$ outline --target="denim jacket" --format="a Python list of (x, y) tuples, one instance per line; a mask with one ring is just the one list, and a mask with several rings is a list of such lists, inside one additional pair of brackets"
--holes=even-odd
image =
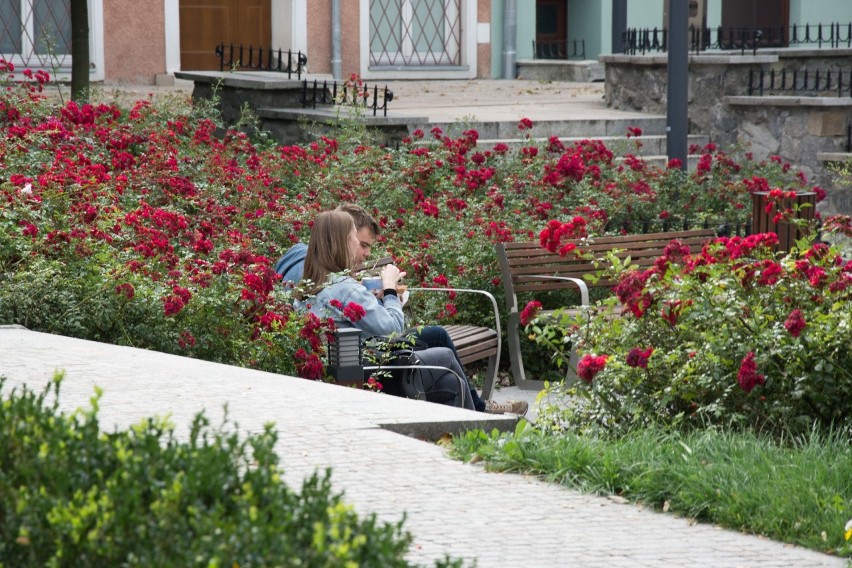
[[(344, 328), (354, 327), (363, 331), (363, 337), (401, 333), (404, 329), (404, 318), (401, 300), (395, 295), (388, 295), (381, 302), (360, 283), (350, 276), (331, 275), (332, 282), (317, 294), (306, 301), (296, 300), (293, 305), (300, 310), (308, 309), (320, 318), (332, 318), (338, 326)], [(367, 313), (363, 318), (354, 323), (344, 316), (341, 310), (330, 305), (331, 301), (337, 299), (344, 308), (351, 302), (362, 306)]]

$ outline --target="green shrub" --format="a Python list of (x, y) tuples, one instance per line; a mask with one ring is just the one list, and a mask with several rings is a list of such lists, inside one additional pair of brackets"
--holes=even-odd
[(392, 524), (378, 522), (373, 514), (361, 520), (332, 490), (328, 472), (306, 478), (299, 492), (284, 485), (277, 457), (273, 450), (278, 436), (268, 424), (262, 433), (241, 440), (228, 420), (214, 429), (202, 413), (194, 417), (187, 442), (176, 440), (173, 426), (160, 419), (147, 419), (125, 431), (102, 432), (97, 418), (99, 393), (93, 397), (91, 410), (62, 414), (58, 409), (61, 374), (41, 393), (17, 389), (0, 399), (0, 566), (17, 567), (34, 566), (408, 566), (404, 556), (412, 540), (400, 522)]
[[(575, 320), (564, 318), (553, 324), (533, 323), (541, 342), (551, 337), (547, 327), (555, 325), (567, 333), (579, 352), (578, 374), (582, 380), (570, 390), (583, 398), (583, 404), (550, 407), (543, 415), (552, 425), (622, 431), (654, 424), (688, 428), (717, 424), (796, 434), (807, 432), (814, 426), (852, 431), (852, 261), (844, 260), (833, 247), (803, 239), (788, 255), (772, 252), (777, 240), (772, 233), (740, 238), (718, 238), (697, 256), (687, 255), (674, 240), (652, 268), (642, 272), (610, 255), (601, 261), (608, 278), (618, 282), (614, 295)], [(564, 342), (550, 343), (566, 357)]]

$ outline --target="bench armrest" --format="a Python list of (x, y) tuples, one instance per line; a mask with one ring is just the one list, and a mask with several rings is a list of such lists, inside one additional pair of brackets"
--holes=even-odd
[(546, 280), (550, 280), (569, 281), (577, 285), (580, 290), (581, 296), (581, 306), (589, 306), (589, 292), (587, 283), (581, 279), (570, 277), (547, 275), (532, 275), (525, 277)]
[[(491, 293), (484, 290), (453, 288), (435, 288), (409, 287), (408, 291), (427, 291), (446, 292), (469, 293), (474, 293), (486, 296), (490, 301), (492, 306), (495, 322), (495, 329), (497, 332), (497, 346), (496, 361), (500, 361), (502, 343), (501, 335), (502, 335), (500, 318), (497, 301)], [(587, 292), (586, 297), (589, 297)]]

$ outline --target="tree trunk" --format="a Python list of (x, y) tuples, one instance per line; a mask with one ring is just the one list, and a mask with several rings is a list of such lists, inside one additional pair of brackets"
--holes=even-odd
[(71, 12), (72, 58), (71, 87), (71, 99), (78, 102), (87, 102), (89, 97), (90, 76), (89, 71), (90, 64), (89, 41), (88, 0), (70, 0), (70, 7)]

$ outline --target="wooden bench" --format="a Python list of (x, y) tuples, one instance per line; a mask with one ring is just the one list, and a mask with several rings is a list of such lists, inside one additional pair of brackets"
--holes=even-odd
[[(519, 307), (518, 294), (524, 294), (534, 299), (536, 294), (553, 290), (578, 289), (581, 295), (580, 306), (589, 305), (589, 287), (613, 287), (615, 282), (602, 279), (595, 282), (585, 280), (585, 275), (594, 274), (597, 270), (590, 260), (575, 257), (569, 254), (565, 257), (549, 252), (537, 242), (497, 243), (496, 250), (500, 265), (508, 315), (507, 339), (513, 377), (518, 387), (528, 389), (542, 388), (543, 381), (526, 379), (520, 345), (520, 312), (526, 304)], [(711, 229), (694, 230), (600, 237), (581, 240), (562, 241), (575, 244), (579, 251), (592, 253), (596, 258), (611, 250), (618, 250), (617, 256), (623, 259), (629, 256), (634, 264), (642, 268), (650, 267), (662, 253), (671, 240), (677, 239), (690, 248), (691, 253), (699, 253), (706, 242), (715, 236), (715, 231)], [(576, 351), (572, 350), (569, 373), (576, 368)]]

